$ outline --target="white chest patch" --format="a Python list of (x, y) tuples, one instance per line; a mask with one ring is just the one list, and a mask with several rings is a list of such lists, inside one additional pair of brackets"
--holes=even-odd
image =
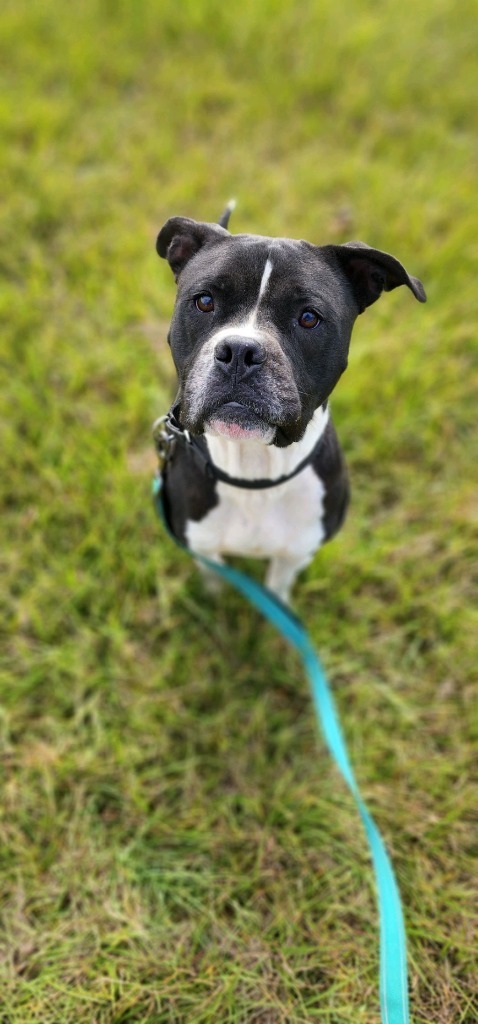
[[(218, 505), (199, 522), (189, 521), (186, 528), (187, 543), (193, 551), (210, 556), (232, 554), (265, 558), (309, 559), (325, 538), (323, 519), (325, 487), (311, 466), (306, 466), (296, 477), (269, 489), (247, 490), (221, 482), (217, 484)], [(235, 442), (207, 436), (213, 462), (231, 475), (255, 479), (267, 477), (273, 479), (290, 473), (314, 447), (324, 430), (328, 420), (328, 410), (319, 409), (315, 414), (302, 441), (283, 449), (247, 442), (241, 445)]]
[(219, 482), (217, 489), (219, 504), (199, 522), (188, 522), (186, 531), (188, 544), (193, 551), (210, 556), (232, 554), (265, 558), (308, 558), (319, 547), (325, 535), (322, 522), (324, 486), (312, 468), (307, 466), (296, 478), (267, 491), (248, 491)]

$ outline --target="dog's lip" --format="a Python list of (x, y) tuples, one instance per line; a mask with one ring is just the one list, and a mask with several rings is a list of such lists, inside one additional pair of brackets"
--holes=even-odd
[(210, 419), (225, 419), (229, 421), (236, 420), (242, 422), (243, 426), (248, 421), (253, 424), (265, 424), (265, 417), (261, 413), (247, 404), (233, 400), (222, 403), (210, 416)]
[(233, 401), (228, 401), (221, 406), (219, 411), (225, 409), (237, 409), (248, 413), (253, 412), (253, 415), (258, 415), (251, 410), (241, 402)]
[(261, 439), (272, 430), (271, 425), (255, 411), (248, 406), (236, 401), (230, 401), (224, 403), (208, 417), (207, 429), (212, 430), (215, 434), (235, 440), (254, 439)]

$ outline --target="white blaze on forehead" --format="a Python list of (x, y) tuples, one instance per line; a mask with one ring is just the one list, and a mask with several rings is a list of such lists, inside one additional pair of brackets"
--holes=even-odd
[(264, 268), (260, 284), (258, 295), (254, 306), (249, 314), (247, 321), (247, 326), (254, 328), (256, 327), (256, 316), (262, 299), (266, 291), (273, 268), (273, 264), (268, 255)]
[(260, 286), (258, 297), (258, 303), (259, 303), (264, 294), (268, 284), (273, 268), (272, 261), (268, 258), (265, 265), (261, 281)]

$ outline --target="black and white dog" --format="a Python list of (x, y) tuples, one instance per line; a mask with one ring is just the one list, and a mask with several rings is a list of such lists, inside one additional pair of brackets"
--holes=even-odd
[(195, 552), (218, 562), (227, 554), (254, 556), (270, 560), (265, 584), (286, 602), (296, 574), (308, 564), (319, 547), (336, 533), (344, 520), (349, 496), (347, 471), (329, 411), (328, 399), (347, 365), (350, 336), (355, 319), (384, 292), (406, 284), (421, 303), (427, 300), (422, 285), (392, 256), (359, 242), (319, 246), (304, 241), (230, 233), (227, 229), (231, 204), (217, 225), (179, 217), (169, 218), (156, 239), (158, 255), (167, 259), (178, 283), (177, 299), (168, 338), (179, 379), (179, 393), (161, 432), (170, 456), (164, 470), (165, 509), (172, 532)]

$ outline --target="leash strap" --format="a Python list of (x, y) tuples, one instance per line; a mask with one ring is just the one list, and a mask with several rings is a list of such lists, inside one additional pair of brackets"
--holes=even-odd
[(176, 543), (204, 565), (213, 570), (236, 588), (283, 636), (299, 653), (310, 682), (316, 716), (330, 753), (353, 796), (365, 829), (374, 866), (380, 924), (380, 996), (382, 1024), (409, 1024), (406, 942), (403, 914), (399, 892), (391, 863), (379, 831), (362, 798), (351, 765), (334, 702), (324, 671), (303, 624), (279, 599), (263, 586), (233, 567), (216, 563), (189, 550), (172, 535), (166, 520), (162, 497), (162, 479), (159, 473), (153, 480), (153, 495), (156, 509), (168, 532)]

